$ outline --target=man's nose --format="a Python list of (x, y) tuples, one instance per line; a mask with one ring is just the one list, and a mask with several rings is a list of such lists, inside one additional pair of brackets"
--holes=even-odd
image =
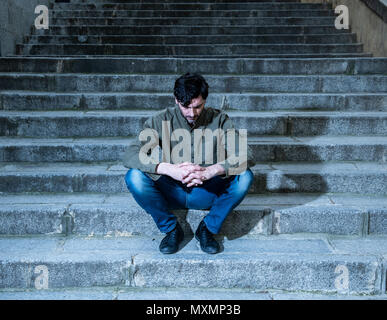
[(190, 108), (189, 112), (189, 116), (192, 117), (194, 117), (195, 113), (193, 108)]

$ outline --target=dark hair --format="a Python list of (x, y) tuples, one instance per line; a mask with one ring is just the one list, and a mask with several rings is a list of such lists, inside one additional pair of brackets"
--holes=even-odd
[(174, 91), (174, 95), (180, 104), (186, 107), (191, 103), (192, 99), (199, 97), (201, 95), (204, 100), (208, 97), (208, 89), (209, 87), (205, 79), (200, 75), (196, 73), (192, 74), (193, 73), (186, 73), (175, 81)]

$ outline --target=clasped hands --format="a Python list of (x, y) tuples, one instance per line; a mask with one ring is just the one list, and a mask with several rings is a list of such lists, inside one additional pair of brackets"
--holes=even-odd
[(163, 174), (167, 175), (176, 180), (180, 181), (188, 187), (197, 186), (203, 184), (203, 182), (210, 179), (216, 175), (223, 170), (219, 170), (218, 165), (215, 165), (207, 167), (202, 167), (198, 165), (194, 164), (190, 162), (185, 162), (178, 164), (162, 163), (158, 165), (157, 173)]

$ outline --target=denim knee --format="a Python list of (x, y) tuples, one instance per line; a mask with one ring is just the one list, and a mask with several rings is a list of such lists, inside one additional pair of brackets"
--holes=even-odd
[(137, 169), (133, 168), (129, 169), (125, 176), (125, 180), (127, 187), (131, 192), (140, 193), (144, 192), (144, 189), (147, 183), (147, 179), (149, 179), (142, 171)]
[(237, 191), (240, 193), (247, 193), (252, 183), (254, 178), (254, 174), (252, 172), (248, 167), (246, 170), (239, 175), (238, 175), (236, 180), (237, 182)]

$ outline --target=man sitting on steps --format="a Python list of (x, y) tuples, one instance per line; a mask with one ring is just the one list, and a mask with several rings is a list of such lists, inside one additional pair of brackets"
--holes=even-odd
[[(247, 144), (247, 131), (242, 137), (242, 130), (235, 130), (231, 119), (220, 110), (204, 106), (208, 95), (208, 84), (201, 75), (187, 73), (176, 80), (174, 90), (176, 106), (159, 112), (145, 121), (144, 129), (136, 140), (131, 143), (124, 156), (123, 165), (129, 169), (125, 177), (127, 187), (139, 205), (152, 216), (159, 230), (166, 235), (161, 242), (159, 248), (163, 254), (176, 253), (184, 237), (184, 233), (176, 217), (170, 210), (175, 209), (211, 209), (200, 223), (195, 233), (195, 237), (200, 243), (200, 247), (204, 252), (214, 254), (219, 252), (219, 245), (212, 235), (218, 234), (226, 217), (245, 197), (253, 181), (253, 174), (248, 167), (252, 165), (251, 151)], [(205, 145), (201, 144), (204, 131)], [(204, 152), (206, 159), (201, 159)], [(162, 150), (162, 161), (159, 154)], [(235, 155), (238, 149), (239, 156)], [(210, 134), (210, 139), (205, 138)]]

